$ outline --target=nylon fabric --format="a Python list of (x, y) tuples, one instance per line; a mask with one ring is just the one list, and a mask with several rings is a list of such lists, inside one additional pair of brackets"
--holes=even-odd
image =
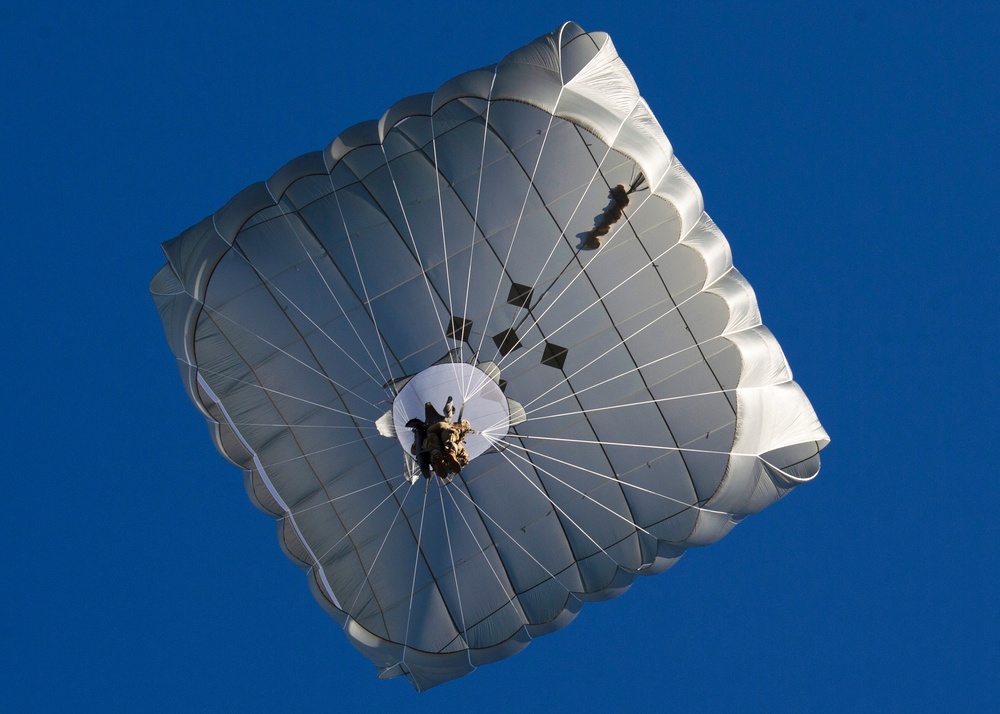
[[(436, 91), (396, 102), (382, 118), (347, 128), (325, 150), (299, 157), (163, 247), (168, 261), (150, 286), (190, 397), (208, 418), (217, 448), (245, 471), (246, 492), (258, 507), (277, 518), (282, 549), (307, 571), (315, 597), (384, 678), (406, 675), (418, 691), (517, 653), (534, 638), (568, 625), (584, 603), (618, 596), (641, 574), (663, 573), (692, 546), (709, 544), (819, 471), (819, 452), (829, 441), (774, 338), (762, 324), (752, 287), (734, 268), (728, 243), (703, 209), (701, 192), (680, 163), (608, 36), (567, 24), (488, 67), (459, 75)], [(452, 480), (411, 478), (421, 448), (403, 422), (421, 411), (417, 402), (397, 410), (392, 434), (376, 427), (410, 379), (437, 411), (453, 395), (457, 409), (477, 396), (476, 380), (487, 380), (495, 409), (469, 409), (478, 441), (471, 460)], [(634, 188), (596, 250), (582, 249), (612, 206), (611, 189)]]

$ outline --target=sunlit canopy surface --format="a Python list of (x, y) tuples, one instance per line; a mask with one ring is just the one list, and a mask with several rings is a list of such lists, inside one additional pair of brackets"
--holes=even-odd
[[(168, 260), (150, 286), (190, 396), (208, 418), (219, 451), (245, 470), (247, 491), (257, 506), (278, 518), (279, 539), (288, 556), (302, 565), (318, 600), (385, 677), (405, 675), (422, 690), (517, 652), (533, 638), (567, 625), (584, 602), (618, 596), (638, 575), (664, 571), (691, 546), (708, 544), (819, 471), (819, 451), (829, 442), (771, 333), (761, 324), (753, 291), (732, 265), (728, 243), (704, 211), (699, 189), (685, 171), (605, 33), (586, 33), (572, 22), (508, 55), (500, 64), (457, 76), (435, 92), (398, 101), (382, 118), (347, 129), (325, 150), (294, 159), (266, 182), (246, 188), (215, 214), (163, 245)], [(435, 392), (436, 404), (491, 401), (473, 425), (479, 440), (473, 460), (450, 484), (414, 476), (406, 452), (409, 432), (392, 415), (398, 391), (433, 382), (429, 367), (458, 364), (462, 369)], [(578, 248), (606, 210), (612, 186), (637, 187), (597, 251)]]

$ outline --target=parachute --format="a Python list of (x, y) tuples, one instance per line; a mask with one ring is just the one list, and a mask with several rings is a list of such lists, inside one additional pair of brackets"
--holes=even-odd
[(689, 548), (716, 542), (740, 521), (819, 473), (819, 453), (829, 440), (772, 334), (762, 325), (752, 287), (733, 267), (729, 247), (607, 35), (568, 23), (488, 67), (461, 74), (431, 93), (401, 99), (380, 118), (347, 129), (325, 149), (293, 159), (265, 182), (248, 187), (217, 212), (163, 245), (167, 261), (150, 286), (188, 394), (205, 416), (218, 451), (244, 470), (246, 493), (261, 510), (276, 517), (280, 547), (304, 569), (317, 600), (384, 678), (405, 676), (421, 691), (507, 657), (572, 621), (584, 603), (616, 597), (639, 576), (664, 572)]

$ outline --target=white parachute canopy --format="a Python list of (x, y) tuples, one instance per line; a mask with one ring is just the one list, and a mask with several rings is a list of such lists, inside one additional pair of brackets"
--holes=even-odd
[[(737, 523), (816, 475), (827, 437), (772, 335), (761, 323), (752, 287), (732, 266), (728, 243), (704, 211), (700, 191), (679, 162), (607, 35), (568, 23), (490, 66), (452, 78), (436, 92), (403, 99), (382, 117), (345, 130), (326, 150), (301, 156), (162, 247), (168, 260), (150, 286), (190, 397), (208, 418), (218, 450), (245, 471), (246, 490), (257, 506), (276, 517), (283, 550), (304, 568), (317, 599), (385, 678), (404, 675), (421, 691), (503, 658), (571, 621), (584, 602), (620, 595), (638, 575), (665, 571), (690, 547), (717, 541)], [(448, 398), (473, 431), (465, 438), (469, 463), (443, 479), (427, 468), (428, 449), (416, 427), (428, 405), (442, 415)]]

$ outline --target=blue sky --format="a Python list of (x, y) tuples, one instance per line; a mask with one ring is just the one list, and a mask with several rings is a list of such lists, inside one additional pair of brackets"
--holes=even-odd
[[(622, 708), (683, 711), (975, 711), (996, 705), (1000, 632), (1000, 537), (995, 466), (998, 230), (1000, 7), (982, 3), (599, 3), (415, 4), (377, 16), (364, 4), (180, 2), (154, 9), (120, 1), (85, 6), (54, 2), (0, 9), (1, 235), (6, 302), (3, 372), (6, 376), (0, 610), (0, 709), (7, 711), (357, 710), (414, 711), (605, 711)], [(488, 64), (566, 20), (609, 33), (733, 249), (735, 265), (754, 285), (763, 314), (832, 439), (819, 477), (659, 577), (644, 578), (618, 600), (588, 605), (573, 624), (510, 659), (418, 696), (404, 680), (382, 682), (314, 601), (300, 572), (278, 549), (273, 525), (245, 497), (241, 474), (218, 455), (182, 388), (146, 285), (163, 261), (158, 245), (209, 214), (242, 188), (408, 95), (431, 90), (461, 71)]]

